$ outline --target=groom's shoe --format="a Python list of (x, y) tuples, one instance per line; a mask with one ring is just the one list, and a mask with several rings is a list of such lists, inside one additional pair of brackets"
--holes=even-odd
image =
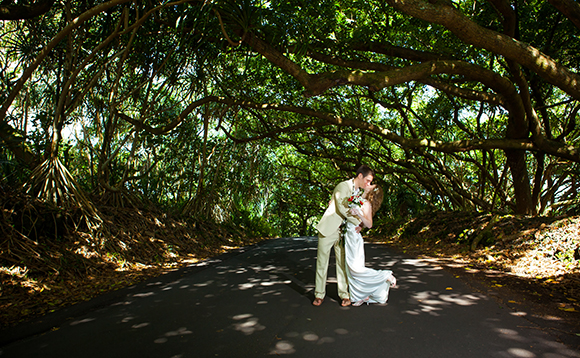
[(341, 305), (342, 307), (346, 307), (350, 305), (351, 305), (351, 303), (350, 299), (346, 298), (342, 299)]
[(323, 299), (319, 298), (315, 298), (315, 300), (311, 303), (315, 306), (319, 306), (323, 303)]

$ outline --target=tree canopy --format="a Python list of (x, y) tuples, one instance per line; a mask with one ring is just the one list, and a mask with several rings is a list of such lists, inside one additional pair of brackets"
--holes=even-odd
[(279, 234), (308, 234), (326, 204), (333, 186), (363, 163), (373, 168), (387, 195), (381, 216), (402, 217), (422, 210), (464, 210), (526, 214), (560, 213), (577, 205), (580, 166), (578, 111), (580, 107), (580, 5), (573, 0), (527, 1), (374, 0), (268, 1), (259, 0), (95, 1), (14, 1), (0, 4), (0, 131), (3, 185), (25, 184), (27, 191), (61, 207), (82, 207), (89, 216), (98, 216), (92, 204), (123, 205), (154, 205), (175, 213), (236, 223)]

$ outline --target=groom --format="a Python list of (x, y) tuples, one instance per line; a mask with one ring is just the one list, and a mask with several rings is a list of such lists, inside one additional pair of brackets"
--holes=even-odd
[(345, 257), (344, 246), (340, 245), (340, 227), (345, 218), (357, 226), (361, 223), (359, 218), (350, 214), (347, 199), (358, 192), (359, 188), (364, 189), (371, 185), (374, 175), (373, 171), (366, 165), (363, 165), (358, 168), (355, 178), (342, 182), (336, 186), (333, 192), (331, 200), (322, 218), (316, 227), (319, 233), (318, 238), (318, 243), (315, 288), (315, 298), (312, 305), (320, 306), (324, 299), (326, 292), (326, 281), (331, 249), (334, 245), (336, 260), (336, 268), (338, 291), (339, 297), (342, 299), (341, 306), (345, 307), (351, 304), (349, 297), (345, 263)]

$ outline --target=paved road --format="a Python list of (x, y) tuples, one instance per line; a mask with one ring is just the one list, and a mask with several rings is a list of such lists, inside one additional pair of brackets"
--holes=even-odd
[(380, 245), (366, 245), (367, 263), (371, 267), (393, 269), (398, 279), (399, 287), (391, 291), (388, 304), (343, 308), (338, 305), (333, 267), (330, 271), (329, 294), (321, 307), (311, 306), (317, 240), (310, 238), (284, 238), (271, 241), (189, 267), (141, 284), (100, 297), (90, 302), (61, 311), (35, 323), (30, 323), (2, 333), (0, 357), (254, 357), (284, 355), (300, 357), (541, 357), (580, 357), (580, 353), (564, 346), (519, 314), (501, 306), (484, 294), (474, 292), (460, 279), (437, 267), (420, 260), (395, 254)]

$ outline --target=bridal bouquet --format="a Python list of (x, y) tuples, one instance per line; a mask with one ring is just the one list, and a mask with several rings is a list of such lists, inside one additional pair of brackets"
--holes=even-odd
[[(357, 194), (353, 194), (350, 198), (347, 199), (347, 203), (349, 208), (360, 208), (364, 205), (362, 204), (366, 201), (362, 197), (364, 190), (361, 188)], [(347, 220), (345, 217), (344, 220), (341, 226), (341, 234), (340, 238), (339, 243), (343, 248), (345, 243), (346, 227)]]
[(362, 197), (362, 195), (364, 191), (363, 189), (360, 189), (359, 193), (357, 195), (353, 195), (349, 198), (347, 199), (348, 201), (348, 207), (351, 208), (355, 206), (362, 207), (364, 200)]

